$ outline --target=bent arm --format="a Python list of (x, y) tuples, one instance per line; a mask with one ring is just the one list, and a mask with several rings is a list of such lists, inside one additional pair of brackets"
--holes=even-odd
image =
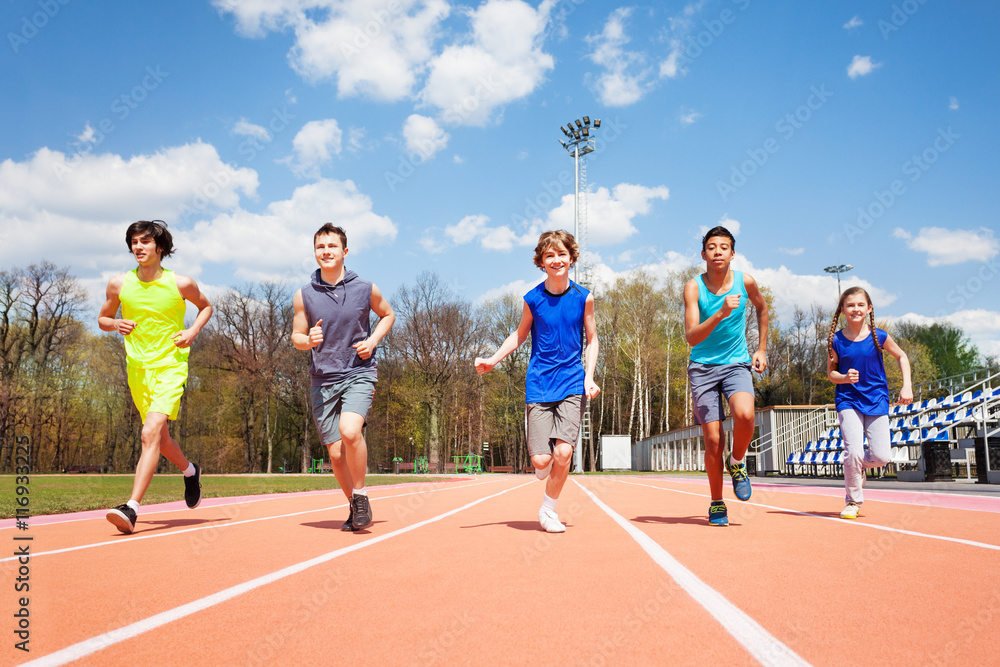
[(491, 370), (500, 362), (516, 350), (527, 338), (530, 332), (533, 320), (529, 306), (524, 302), (522, 318), (517, 329), (508, 336), (494, 354), (487, 359), (475, 358), (475, 365), (478, 373), (482, 374)]
[(600, 390), (594, 379), (594, 375), (599, 352), (599, 344), (596, 325), (594, 297), (591, 293), (587, 298), (584, 317), (584, 329), (586, 337), (586, 344), (584, 357), (585, 361), (585, 392), (589, 400), (596, 397)]
[(758, 348), (753, 357), (753, 366), (758, 372), (762, 372), (767, 366), (766, 352), (767, 348), (769, 325), (769, 312), (768, 305), (752, 276), (744, 273), (744, 285), (749, 301), (755, 306), (758, 329)]
[(295, 294), (293, 300), (293, 318), (291, 340), (294, 347), (299, 350), (309, 350), (314, 346), (310, 339), (309, 330), (310, 329), (300, 289)]
[(685, 336), (689, 345), (693, 347), (704, 341), (721, 321), (728, 315), (729, 311), (725, 312), (725, 305), (703, 322), (699, 322), (700, 316), (698, 302), (699, 292), (696, 279), (692, 279), (684, 287), (685, 325)]
[(201, 291), (196, 281), (186, 276), (176, 276), (178, 290), (182, 298), (192, 303), (199, 310), (191, 327), (175, 335), (175, 341), (179, 347), (188, 347), (208, 322), (213, 313), (213, 309), (208, 299)]
[(913, 396), (911, 380), (911, 370), (907, 355), (888, 334), (882, 348), (896, 358), (901, 372), (902, 380), (902, 385), (899, 396), (899, 403), (906, 404), (912, 402)]

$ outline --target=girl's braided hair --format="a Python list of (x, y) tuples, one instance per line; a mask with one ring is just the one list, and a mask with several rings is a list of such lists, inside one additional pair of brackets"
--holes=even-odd
[(870, 297), (866, 290), (858, 286), (849, 288), (842, 293), (836, 310), (833, 316), (828, 336), (828, 354), (830, 359), (834, 357), (833, 341), (840, 315), (843, 309), (843, 305), (848, 297), (857, 294), (864, 294), (867, 302), (871, 307), (869, 316), (871, 337), (877, 350), (882, 354), (883, 350), (876, 333), (874, 312), (874, 308)]

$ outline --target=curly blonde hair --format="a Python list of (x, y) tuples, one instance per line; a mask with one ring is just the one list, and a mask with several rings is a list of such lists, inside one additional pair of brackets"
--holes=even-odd
[(575, 264), (579, 257), (579, 247), (573, 235), (564, 230), (553, 230), (544, 232), (540, 236), (534, 252), (534, 264), (541, 269), (543, 268), (542, 258), (545, 252), (553, 246), (557, 244), (562, 244), (566, 248), (570, 255), (571, 262)]
[(842, 293), (836, 310), (833, 316), (828, 336), (828, 355), (831, 360), (834, 355), (833, 342), (840, 316), (842, 312), (844, 303), (848, 297), (857, 294), (864, 294), (867, 302), (871, 308), (869, 315), (869, 322), (871, 337), (876, 348), (881, 355), (883, 350), (876, 333), (874, 310), (871, 299), (866, 290), (859, 286), (855, 286), (847, 289)]

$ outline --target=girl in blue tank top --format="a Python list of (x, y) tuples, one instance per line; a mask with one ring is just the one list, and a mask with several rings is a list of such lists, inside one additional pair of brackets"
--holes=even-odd
[[(845, 519), (857, 519), (863, 499), (863, 483), (866, 469), (884, 466), (890, 457), (889, 418), (889, 395), (882, 351), (888, 352), (898, 360), (903, 382), (898, 401), (903, 405), (913, 401), (908, 357), (885, 330), (876, 328), (873, 307), (868, 293), (862, 287), (851, 287), (842, 294), (832, 321), (828, 341), (828, 378), (836, 385), (835, 400), (845, 451), (844, 468), (847, 503), (840, 516)], [(835, 330), (842, 313), (847, 323), (840, 331)], [(867, 435), (868, 449), (863, 446)]]

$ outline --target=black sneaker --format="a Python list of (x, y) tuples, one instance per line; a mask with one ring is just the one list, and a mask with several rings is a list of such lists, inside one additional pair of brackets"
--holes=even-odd
[(349, 516), (346, 520), (341, 527), (341, 531), (352, 532), (356, 530), (356, 529), (353, 523), (354, 515), (354, 504), (352, 499), (350, 506), (350, 512)]
[(352, 523), (355, 529), (363, 529), (371, 523), (372, 519), (372, 513), (368, 497), (360, 494), (353, 494), (353, 502)]
[(185, 501), (188, 508), (193, 509), (199, 506), (202, 498), (200, 480), (201, 470), (199, 464), (193, 464), (195, 468), (195, 473), (189, 477), (184, 477), (185, 491)]
[(131, 534), (134, 530), (137, 517), (135, 510), (126, 504), (123, 504), (108, 511), (106, 515), (107, 520), (113, 524), (119, 531), (125, 534)]

